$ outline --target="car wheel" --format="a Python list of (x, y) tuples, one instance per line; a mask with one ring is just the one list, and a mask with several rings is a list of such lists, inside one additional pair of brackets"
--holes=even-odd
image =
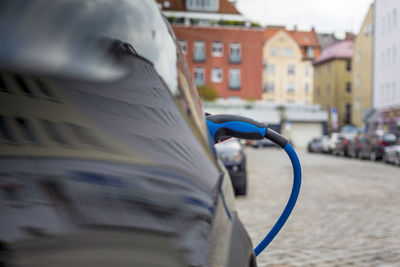
[(237, 196), (245, 196), (247, 192), (247, 183), (245, 179), (245, 182), (240, 186), (236, 188), (235, 192)]

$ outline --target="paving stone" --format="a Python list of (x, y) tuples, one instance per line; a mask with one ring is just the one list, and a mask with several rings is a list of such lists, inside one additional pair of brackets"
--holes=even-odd
[[(258, 267), (296, 266), (339, 267), (347, 266), (400, 267), (400, 168), (384, 164), (318, 154), (310, 154), (300, 151), (299, 155), (303, 170), (303, 183), (298, 203), (289, 220), (280, 233), (267, 249), (257, 259)], [(247, 229), (254, 245), (258, 244), (273, 225), (283, 209), (289, 196), (292, 183), (292, 172), (290, 162), (284, 152), (275, 148), (258, 149), (246, 148), (248, 163), (248, 196), (237, 198), (237, 206), (240, 217)]]

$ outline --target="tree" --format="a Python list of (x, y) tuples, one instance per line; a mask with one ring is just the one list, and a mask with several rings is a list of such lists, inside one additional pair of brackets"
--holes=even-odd
[(215, 101), (218, 97), (218, 93), (216, 89), (211, 85), (202, 85), (204, 86), (199, 86), (197, 87), (198, 91), (199, 94), (202, 99), (206, 101)]

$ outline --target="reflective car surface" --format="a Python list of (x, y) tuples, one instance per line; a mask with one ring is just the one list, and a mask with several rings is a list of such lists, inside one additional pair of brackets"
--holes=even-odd
[(398, 139), (396, 143), (394, 145), (385, 147), (384, 152), (383, 161), (387, 163), (392, 163), (398, 166), (400, 166), (400, 139)]
[(220, 143), (215, 146), (218, 153), (221, 159), (228, 171), (231, 178), (232, 184), (236, 195), (245, 195), (247, 188), (247, 181), (246, 160), (246, 156), (243, 147), (240, 143), (238, 139), (232, 138)]
[(0, 235), (1, 263), (5, 266), (255, 266), (251, 243), (237, 215), (228, 174), (216, 155), (212, 142), (208, 137), (201, 104), (187, 66), (171, 30), (153, 0), (81, 1), (76, 0), (64, 1), (37, 0), (27, 1), (0, 1), (0, 188), (1, 192)]

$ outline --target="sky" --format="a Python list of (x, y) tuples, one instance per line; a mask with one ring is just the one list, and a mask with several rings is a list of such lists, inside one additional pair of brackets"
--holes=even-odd
[(309, 30), (313, 25), (317, 32), (339, 32), (350, 31), (357, 34), (367, 13), (369, 7), (373, 0), (237, 0), (237, 8), (244, 16), (253, 21), (259, 22), (263, 25), (283, 25), (292, 30), (295, 24), (301, 30)]

